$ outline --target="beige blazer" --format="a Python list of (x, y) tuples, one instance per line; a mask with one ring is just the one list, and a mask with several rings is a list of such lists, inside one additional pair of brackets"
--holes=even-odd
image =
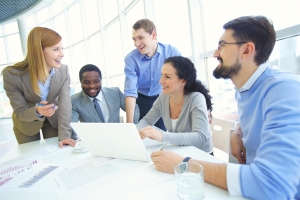
[[(41, 101), (41, 97), (35, 94), (32, 88), (29, 76), (29, 72), (22, 75), (15, 75), (6, 70), (6, 69), (2, 71), (3, 75), (4, 88), (9, 99), (10, 99), (10, 103), (13, 109), (13, 113), (12, 120), (13, 118), (14, 127), (16, 128), (25, 135), (30, 136), (37, 134), (40, 130), (44, 122), (45, 117), (41, 117), (37, 116), (36, 111), (35, 105)], [(49, 93), (47, 99), (48, 103), (54, 103), (59, 107), (52, 116), (47, 118), (53, 127), (58, 129), (58, 137), (60, 141), (66, 138), (71, 138), (71, 130), (70, 123), (72, 111), (72, 107), (70, 97), (70, 78), (68, 68), (66, 65), (61, 65), (60, 69), (55, 69), (55, 73), (51, 80)], [(12, 69), (10, 70), (16, 73), (20, 73), (18, 70)]]

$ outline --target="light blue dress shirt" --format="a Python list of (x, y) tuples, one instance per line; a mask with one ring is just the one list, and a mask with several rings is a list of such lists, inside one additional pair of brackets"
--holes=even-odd
[(138, 49), (135, 49), (128, 54), (125, 58), (125, 67), (124, 71), (126, 75), (124, 91), (124, 97), (131, 96), (137, 98), (137, 93), (140, 93), (146, 96), (153, 96), (157, 95), (161, 93), (161, 86), (159, 82), (161, 75), (161, 70), (165, 60), (166, 59), (173, 56), (181, 56), (180, 52), (174, 47), (170, 45), (166, 44), (162, 44), (158, 42), (157, 51), (153, 57), (149, 57), (139, 52)]
[(38, 80), (38, 85), (40, 90), (41, 98), (42, 101), (47, 101), (47, 99), (49, 92), (50, 88), (51, 78), (54, 76), (55, 72), (54, 68), (52, 68), (50, 72), (49, 76), (46, 80), (44, 84)]
[[(50, 88), (51, 78), (54, 76), (55, 72), (54, 68), (52, 68), (50, 72), (49, 76), (46, 80), (44, 84), (42, 82), (38, 80), (38, 84), (40, 91), (41, 97), (41, 101), (47, 101), (47, 99), (49, 92)], [(44, 104), (37, 103), (38, 106), (43, 106)], [(36, 114), (40, 117), (44, 116), (37, 113)]]

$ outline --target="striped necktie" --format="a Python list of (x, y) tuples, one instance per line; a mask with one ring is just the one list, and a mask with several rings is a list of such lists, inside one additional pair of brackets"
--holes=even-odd
[(97, 101), (97, 98), (95, 98), (93, 99), (94, 105), (94, 106), (99, 116), (100, 120), (104, 123), (105, 123), (102, 111)]

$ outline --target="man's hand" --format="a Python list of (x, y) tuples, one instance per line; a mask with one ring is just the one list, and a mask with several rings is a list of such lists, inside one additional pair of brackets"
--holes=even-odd
[(70, 138), (66, 138), (66, 139), (60, 141), (59, 144), (60, 148), (64, 148), (62, 147), (66, 144), (69, 145), (73, 147), (75, 146), (76, 142), (75, 140)]
[(246, 162), (246, 150), (243, 144), (242, 137), (242, 132), (240, 127), (238, 126), (236, 130), (232, 134), (230, 142), (231, 144), (231, 154), (237, 158), (240, 164), (245, 164)]
[(139, 130), (140, 137), (143, 139), (147, 137), (154, 140), (161, 141), (162, 141), (162, 133), (158, 130), (150, 126), (148, 126), (144, 128)]
[(46, 101), (41, 101), (40, 104), (44, 105), (42, 106), (36, 106), (36, 111), (37, 113), (46, 117), (50, 117), (54, 114), (58, 107), (54, 104), (51, 104), (47, 105), (48, 102)]
[(156, 151), (151, 154), (151, 158), (153, 162), (156, 167), (156, 169), (160, 171), (169, 173), (174, 174), (174, 169), (176, 165), (182, 162), (184, 158), (181, 156), (173, 152), (169, 151)]

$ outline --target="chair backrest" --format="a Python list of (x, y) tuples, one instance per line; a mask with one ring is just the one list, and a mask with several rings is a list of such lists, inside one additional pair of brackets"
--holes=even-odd
[(212, 138), (214, 147), (223, 151), (228, 154), (229, 154), (230, 142), (230, 136), (233, 122), (216, 118), (213, 118), (211, 123), (210, 126), (212, 133)]

